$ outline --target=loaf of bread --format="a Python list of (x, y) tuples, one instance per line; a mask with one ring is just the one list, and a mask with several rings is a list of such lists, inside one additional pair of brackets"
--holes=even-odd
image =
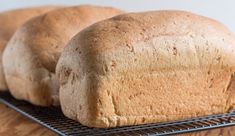
[(103, 7), (84, 5), (85, 6), (80, 6), (61, 8), (47, 13), (38, 17), (32, 19), (27, 22), (18, 29), (9, 42), (3, 54), (3, 65), (6, 79), (9, 89), (11, 93), (15, 98), (25, 100), (30, 102), (35, 105), (48, 106), (53, 104), (58, 105), (59, 104), (58, 97), (59, 86), (58, 81), (55, 75), (55, 68), (59, 57), (63, 49), (69, 40), (78, 32), (84, 28), (96, 22), (113, 16), (122, 12), (117, 9), (107, 7)]
[(62, 109), (65, 115), (70, 118), (78, 121), (84, 125), (92, 127), (99, 127), (103, 128), (159, 122), (169, 121), (213, 114), (228, 112), (234, 107), (235, 97), (235, 80), (234, 76), (235, 68), (235, 40), (234, 36), (230, 31), (217, 21), (205, 17), (182, 11), (151, 11), (153, 12), (133, 13), (123, 14), (97, 23), (85, 29), (72, 38), (68, 45), (65, 48), (57, 64), (56, 73), (59, 79), (60, 85), (60, 100)]
[(9, 11), (4, 12), (0, 13), (0, 91), (7, 91), (8, 88), (7, 87), (4, 76), (2, 62), (2, 55), (6, 45), (9, 40), (18, 27), (31, 18), (39, 15), (54, 9), (58, 7), (49, 6), (45, 6), (47, 7), (40, 7), (30, 8), (20, 9)]

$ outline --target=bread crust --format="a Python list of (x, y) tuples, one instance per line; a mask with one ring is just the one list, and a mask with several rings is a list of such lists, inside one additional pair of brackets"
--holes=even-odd
[(60, 55), (68, 41), (78, 32), (84, 28), (96, 22), (113, 16), (121, 13), (121, 11), (117, 9), (109, 7), (101, 7), (97, 6), (81, 5), (83, 6), (78, 6), (62, 8), (52, 11), (30, 20), (17, 30), (13, 37), (8, 44), (3, 56), (3, 61), (5, 72), (6, 78), (11, 94), (16, 98), (25, 100), (31, 102), (32, 104), (44, 106), (57, 105), (59, 104), (58, 95), (59, 87), (57, 79), (55, 75), (55, 68)]
[(59, 8), (59, 6), (45, 6), (43, 7), (38, 7), (21, 9), (13, 10), (0, 13), (0, 91), (7, 91), (8, 89), (5, 79), (3, 70), (2, 61), (2, 55), (6, 45), (7, 45), (7, 43), (10, 39), (18, 27), (20, 26), (29, 19), (42, 14), (46, 12), (50, 11), (54, 9)]
[(84, 125), (92, 127), (100, 127), (104, 128), (131, 125), (169, 121), (220, 113), (229, 112), (234, 106), (234, 95), (235, 87), (234, 83), (235, 59), (235, 40), (234, 36), (230, 31), (217, 21), (191, 13), (182, 11), (151, 11), (153, 12), (129, 13), (120, 15), (95, 24), (85, 29), (79, 33), (73, 38), (65, 49), (57, 65), (56, 72), (60, 80), (60, 97), (62, 109), (65, 115), (70, 118), (77, 120)]

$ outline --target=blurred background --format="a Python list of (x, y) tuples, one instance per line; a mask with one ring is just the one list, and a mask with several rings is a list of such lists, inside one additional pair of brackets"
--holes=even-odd
[(177, 9), (190, 11), (196, 13), (213, 18), (220, 21), (233, 31), (235, 34), (235, 0), (180, 0), (0, 0), (0, 12), (18, 8), (25, 7), (45, 5), (70, 5), (87, 4), (91, 4), (116, 7), (127, 11), (141, 11), (150, 10), (171, 9)]

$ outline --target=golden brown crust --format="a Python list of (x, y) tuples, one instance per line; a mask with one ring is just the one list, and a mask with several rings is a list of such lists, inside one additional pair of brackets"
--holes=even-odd
[(17, 31), (9, 43), (4, 53), (4, 57), (3, 59), (6, 77), (7, 82), (11, 92), (16, 98), (26, 100), (34, 104), (39, 105), (46, 106), (54, 104), (58, 104), (58, 86), (57, 79), (55, 75), (55, 67), (61, 52), (69, 40), (78, 32), (84, 28), (96, 22), (113, 16), (121, 13), (121, 11), (117, 9), (106, 7), (102, 7), (85, 5), (83, 6), (79, 6), (63, 8), (52, 11), (47, 13), (43, 15), (30, 20), (19, 29)]
[(57, 6), (45, 6), (43, 7), (39, 7), (29, 8), (13, 10), (0, 13), (0, 32), (0, 36), (3, 37), (4, 37), (4, 39), (8, 41), (11, 37), (17, 28), (23, 24), (25, 22), (31, 18), (55, 9), (59, 7)]
[(111, 127), (168, 121), (220, 113), (227, 112), (234, 107), (234, 87), (235, 57), (234, 53), (235, 49), (235, 39), (231, 32), (218, 22), (211, 19), (186, 12), (180, 11), (152, 11), (154, 12), (133, 13), (123, 14), (95, 24), (85, 29), (73, 38), (65, 49), (57, 65), (57, 73), (60, 80), (60, 98), (63, 111), (65, 115), (80, 122), (84, 125), (95, 127)]
[(4, 12), (0, 13), (0, 91), (5, 91), (8, 89), (6, 83), (4, 76), (2, 65), (2, 57), (3, 51), (7, 43), (10, 39), (13, 34), (19, 26), (20, 26), (25, 22), (31, 18), (37, 16), (54, 9), (59, 8), (55, 6), (46, 6), (44, 7), (40, 7), (30, 8), (20, 9), (9, 11)]

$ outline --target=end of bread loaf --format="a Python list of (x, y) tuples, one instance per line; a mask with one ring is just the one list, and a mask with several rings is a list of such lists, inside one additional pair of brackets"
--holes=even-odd
[(61, 53), (69, 40), (78, 32), (90, 25), (96, 22), (113, 16), (123, 12), (119, 10), (114, 8), (105, 7), (93, 6), (84, 5), (86, 6), (78, 6), (62, 8), (55, 10), (34, 18), (30, 20), (20, 27), (11, 39), (6, 48), (3, 57), (3, 61), (7, 83), (9, 87), (11, 94), (18, 99), (22, 99), (30, 102), (33, 104), (44, 106), (49, 106), (59, 102), (59, 98), (58, 94), (59, 88), (57, 77), (55, 75), (55, 69), (56, 65)]
[(190, 13), (181, 11), (152, 11), (154, 12), (132, 13), (120, 15), (95, 24), (85, 29), (76, 35), (70, 42), (62, 54), (57, 65), (56, 72), (60, 82), (60, 97), (62, 110), (67, 117), (77, 120), (83, 124), (92, 127), (104, 127), (102, 128), (151, 123), (168, 121), (228, 112), (234, 107), (235, 97), (235, 80), (234, 76), (235, 70), (235, 39), (232, 33), (228, 31), (225, 27), (216, 21)]
[[(41, 106), (59, 105), (58, 92), (59, 87), (57, 78), (51, 69), (46, 68), (38, 57), (35, 48), (31, 48), (30, 46), (37, 46), (40, 44), (47, 44), (40, 41), (40, 34), (45, 34), (48, 32), (43, 32), (44, 30), (40, 28), (39, 24), (42, 16), (38, 16), (30, 20), (20, 27), (15, 33), (11, 39), (8, 43), (4, 51), (3, 56), (3, 62), (4, 72), (7, 84), (10, 92), (16, 99), (28, 101), (33, 104)], [(53, 54), (47, 53), (48, 56), (53, 57)]]
[(0, 14), (0, 55), (0, 91), (8, 91), (7, 83), (6, 82), (3, 68), (2, 59), (3, 52), (8, 42), (18, 27), (19, 27), (25, 22), (34, 17), (52, 10), (57, 8), (59, 7), (53, 6), (43, 6), (45, 7), (41, 7), (27, 8), (14, 10), (2, 12)]
[[(60, 91), (59, 96), (60, 94), (60, 101), (64, 102), (62, 103), (61, 104), (62, 110), (66, 116), (72, 119), (77, 120), (84, 125), (91, 127), (94, 127), (107, 128), (111, 126), (115, 126), (117, 125), (111, 123), (116, 123), (115, 117), (113, 119), (104, 117), (102, 111), (101, 113), (99, 109), (98, 110), (97, 104), (101, 106), (100, 104), (102, 104), (100, 100), (104, 101), (97, 96), (98, 89), (99, 87), (98, 83), (99, 81), (99, 76), (98, 76), (94, 73), (86, 73), (84, 70), (89, 68), (81, 66), (80, 63), (72, 63), (70, 62), (76, 61), (76, 62), (80, 61), (84, 61), (79, 59), (78, 59), (75, 54), (72, 54), (76, 56), (70, 57), (68, 61), (65, 57), (66, 62), (61, 59), (59, 60), (64, 63), (59, 63), (57, 67), (57, 72), (61, 82)], [(113, 103), (108, 104), (109, 100), (109, 98), (105, 103), (109, 105), (111, 107)], [(72, 60), (75, 59), (77, 60)]]
[[(10, 41), (3, 55), (3, 59), (4, 71), (8, 86), (12, 95), (16, 98), (22, 100), (26, 100), (32, 103), (33, 104), (43, 106), (48, 106), (52, 104), (56, 105), (60, 104), (58, 99), (57, 94), (59, 88), (57, 77), (51, 72), (42, 66), (40, 62), (31, 50), (28, 49), (26, 44), (24, 42), (20, 42), (17, 40), (13, 40), (11, 41)], [(19, 33), (16, 33), (17, 38)], [(22, 40), (24, 41), (23, 37)]]

